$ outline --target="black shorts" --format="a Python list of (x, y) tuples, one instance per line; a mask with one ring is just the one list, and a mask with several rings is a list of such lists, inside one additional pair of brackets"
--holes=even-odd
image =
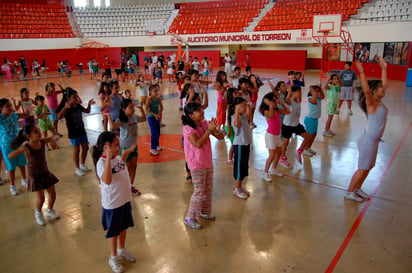
[(282, 129), (281, 127), (282, 132), (282, 136), (287, 139), (291, 138), (291, 137), (293, 134), (300, 135), (306, 132), (304, 127), (302, 126), (304, 125), (299, 124), (296, 126), (287, 126), (283, 124), (282, 125)]
[(248, 166), (250, 150), (250, 145), (233, 145), (234, 157), (233, 171), (233, 175), (235, 180), (244, 180), (244, 178), (248, 176)]

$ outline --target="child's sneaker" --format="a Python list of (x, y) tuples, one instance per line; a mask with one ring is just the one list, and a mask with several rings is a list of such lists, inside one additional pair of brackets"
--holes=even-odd
[(248, 197), (248, 195), (240, 188), (234, 188), (233, 191), (233, 195), (238, 198), (243, 199), (247, 199)]
[(15, 185), (11, 185), (10, 187), (10, 191), (12, 196), (16, 196), (19, 195), (19, 191), (17, 189)]
[(295, 151), (295, 156), (297, 159), (300, 165), (301, 163), (302, 165), (302, 154), (303, 150), (299, 149)]
[(158, 151), (162, 151), (163, 150), (159, 145), (156, 150)]
[(264, 172), (262, 176), (262, 179), (267, 182), (271, 182), (272, 180), (271, 176), (268, 174), (270, 173)]
[(60, 218), (60, 215), (53, 209), (47, 209), (46, 212), (46, 216), (51, 219), (54, 220), (56, 220)]
[(26, 190), (28, 187), (28, 180), (26, 179), (21, 179), (21, 184)]
[(80, 169), (84, 172), (90, 172), (91, 170), (89, 167), (84, 164), (80, 164)]
[(306, 150), (309, 151), (312, 155), (316, 155), (317, 153), (317, 152), (310, 148)]
[(125, 249), (119, 250), (121, 249), (117, 249), (117, 254), (120, 259), (132, 263), (136, 262), (136, 258), (133, 254), (129, 252)]
[(245, 190), (244, 188), (240, 188), (249, 198), (250, 196), (250, 192)]
[(184, 223), (188, 226), (194, 229), (198, 229), (198, 230), (202, 228), (201, 224), (195, 219), (188, 217), (187, 216), (184, 220)]
[(353, 113), (351, 109), (349, 109), (348, 115), (351, 116), (353, 115)]
[(40, 212), (35, 210), (35, 214), (34, 212), (36, 223), (39, 225), (44, 226), (46, 223), (42, 212), (40, 210)]
[(287, 157), (286, 156), (282, 156), (279, 162), (279, 165), (284, 168), (290, 168), (288, 169), (292, 168), (291, 164), (287, 161)]
[(150, 154), (154, 156), (158, 156), (159, 154), (157, 150), (153, 149), (151, 149), (150, 152)]
[(109, 264), (113, 271), (113, 272), (117, 273), (121, 273), (125, 271), (124, 270), (123, 266), (120, 262), (120, 260), (118, 256), (111, 256), (109, 259)]
[(133, 186), (131, 186), (131, 193), (138, 196), (141, 195), (141, 192)]
[(75, 173), (77, 176), (84, 176), (85, 174), (80, 168), (76, 168)]
[(361, 189), (357, 189), (353, 192), (355, 192), (355, 194), (362, 198), (366, 200), (369, 200), (370, 199), (370, 195), (366, 193)]
[(334, 133), (333, 135), (329, 129), (328, 131), (324, 131), (323, 136), (326, 137), (333, 137), (334, 135)]
[(354, 192), (346, 192), (344, 197), (347, 199), (352, 200), (359, 202), (361, 202), (365, 200), (360, 197)]
[(302, 154), (302, 155), (311, 157), (315, 154), (313, 154), (308, 150), (304, 150)]
[(270, 171), (270, 175), (274, 175), (279, 177), (283, 177), (283, 172), (282, 174), (279, 170), (275, 169), (271, 169)]
[(216, 215), (210, 214), (206, 214), (200, 213), (200, 217), (207, 220), (214, 221), (216, 217), (214, 216)]
[(333, 135), (334, 136), (337, 134), (331, 130), (329, 130), (329, 133)]

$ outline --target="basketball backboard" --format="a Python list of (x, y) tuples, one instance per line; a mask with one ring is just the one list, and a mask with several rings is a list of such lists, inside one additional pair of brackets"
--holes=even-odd
[(342, 15), (340, 14), (331, 14), (327, 15), (314, 15), (313, 18), (313, 28), (312, 37), (323, 37), (327, 34), (327, 37), (340, 37), (341, 35)]

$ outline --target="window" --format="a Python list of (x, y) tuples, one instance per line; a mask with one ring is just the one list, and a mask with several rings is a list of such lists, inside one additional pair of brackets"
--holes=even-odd
[(74, 6), (77, 7), (86, 7), (87, 5), (87, 0), (74, 0)]
[(110, 6), (110, 0), (105, 0), (105, 6), (108, 7)]

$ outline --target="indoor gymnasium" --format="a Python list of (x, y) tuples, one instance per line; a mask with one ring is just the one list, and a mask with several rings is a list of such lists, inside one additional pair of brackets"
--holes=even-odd
[(303, 273), (336, 272), (406, 273), (412, 271), (412, 217), (412, 173), (410, 164), (412, 149), (412, 0), (264, 0), (176, 1), (154, 0), (0, 0), (0, 58), (2, 62), (0, 80), (0, 202), (0, 272), (11, 273), (45, 272), (133, 272), (156, 273), (219, 272), (253, 273), (292, 272)]

